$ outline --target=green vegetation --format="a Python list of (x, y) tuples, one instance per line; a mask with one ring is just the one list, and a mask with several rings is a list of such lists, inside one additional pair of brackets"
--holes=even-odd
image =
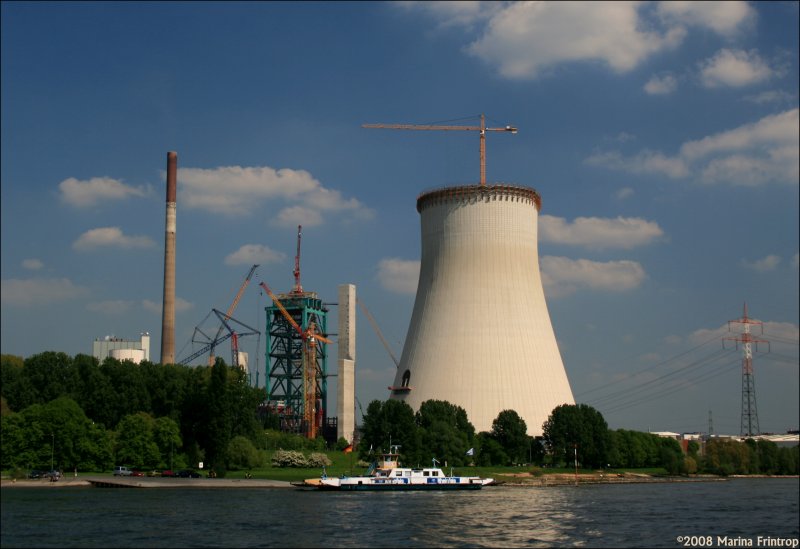
[(526, 423), (514, 410), (501, 410), (489, 431), (476, 433), (463, 408), (445, 401), (426, 400), (416, 413), (402, 400), (374, 401), (368, 405), (357, 452), (344, 453), (349, 443), (341, 438), (328, 449), (322, 437), (314, 440), (268, 428), (276, 425), (276, 418), (258, 413), (266, 395), (264, 389), (249, 387), (241, 370), (227, 366), (219, 357), (212, 367), (142, 364), (106, 359), (101, 365), (92, 356), (47, 352), (25, 358), (0, 354), (2, 433), (0, 467), (18, 476), (24, 470), (53, 468), (65, 471), (102, 472), (121, 464), (145, 471), (196, 467), (200, 462), (220, 476), (297, 480), (319, 476), (324, 466), (328, 475), (359, 474), (382, 453), (396, 446), (404, 466), (429, 466), (435, 459), (443, 469), (457, 473), (495, 477), (523, 472), (534, 474), (575, 471), (575, 465), (584, 470), (647, 470), (663, 474), (799, 474), (800, 448), (781, 448), (767, 440), (739, 442), (713, 438), (703, 446), (692, 440), (684, 452), (677, 440), (631, 430), (609, 430), (600, 412), (585, 404), (557, 406), (543, 425), (543, 437), (528, 437)]

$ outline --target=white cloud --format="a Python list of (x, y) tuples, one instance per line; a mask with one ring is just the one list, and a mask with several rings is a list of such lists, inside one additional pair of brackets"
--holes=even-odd
[(37, 259), (33, 258), (23, 259), (22, 264), (23, 268), (30, 270), (40, 270), (44, 266), (43, 262)]
[(753, 103), (762, 105), (772, 103), (791, 103), (795, 97), (791, 94), (782, 90), (770, 90), (750, 95), (745, 96), (744, 99)]
[(321, 225), (324, 221), (320, 212), (316, 210), (302, 206), (295, 206), (282, 209), (272, 220), (271, 224), (275, 226), (286, 227), (293, 227), (299, 225), (307, 227), (313, 227)]
[(131, 301), (119, 300), (106, 300), (104, 301), (87, 303), (86, 309), (92, 312), (108, 315), (119, 315), (127, 313), (135, 303)]
[(378, 278), (382, 286), (386, 289), (396, 293), (405, 294), (414, 294), (417, 289), (420, 267), (420, 261), (416, 260), (404, 260), (396, 258), (390, 258), (381, 260), (378, 267)]
[(775, 73), (755, 51), (749, 51), (722, 49), (710, 59), (700, 62), (700, 78), (703, 85), (710, 88), (726, 86), (733, 87), (740, 87), (762, 82), (770, 78)]
[(628, 249), (648, 244), (663, 236), (663, 232), (657, 223), (637, 218), (627, 218), (619, 217), (612, 219), (590, 217), (578, 217), (571, 224), (563, 218), (547, 215), (541, 215), (539, 222), (539, 234), (542, 241), (551, 243), (584, 246), (596, 249), (617, 248)]
[(630, 197), (634, 194), (634, 190), (629, 187), (625, 187), (620, 189), (615, 193), (615, 197), (619, 200), (624, 200)]
[(57, 279), (11, 279), (3, 280), (0, 284), (0, 300), (4, 305), (17, 306), (27, 306), (46, 305), (54, 302), (70, 300), (83, 297), (89, 294), (88, 289), (76, 285), (68, 279), (64, 278)]
[(225, 257), (224, 263), (228, 265), (251, 265), (255, 264), (264, 265), (272, 263), (281, 263), (287, 258), (284, 253), (273, 250), (268, 247), (257, 244), (247, 244), (242, 246), (237, 250)]
[(563, 257), (545, 256), (541, 258), (541, 273), (546, 295), (550, 298), (559, 297), (571, 294), (581, 289), (587, 289), (614, 292), (623, 292), (637, 288), (647, 278), (644, 270), (639, 263), (626, 260), (606, 262), (597, 262), (584, 259), (575, 260)]
[(125, 236), (118, 227), (104, 227), (90, 230), (84, 233), (74, 242), (72, 246), (75, 250), (82, 251), (88, 251), (102, 247), (109, 247), (125, 249), (142, 248), (149, 248), (155, 246), (154, 241), (148, 237), (144, 236)]
[(744, 25), (753, 22), (756, 13), (747, 2), (739, 1), (721, 1), (707, 2), (670, 0), (657, 3), (657, 12), (662, 19), (669, 23), (678, 23), (706, 27), (723, 36), (729, 36), (737, 32)]
[[(761, 326), (751, 326), (751, 334), (757, 335), (759, 339), (769, 340), (771, 336), (772, 338), (796, 341), (800, 338), (800, 331), (797, 325), (791, 323), (768, 321), (764, 321)], [(708, 342), (711, 338), (736, 337), (744, 332), (743, 328), (743, 324), (734, 322), (742, 317), (736, 319), (730, 318), (731, 322), (724, 324), (715, 329), (709, 328), (698, 329), (690, 334), (689, 339), (690, 343), (695, 344), (700, 344)], [(762, 322), (756, 318), (752, 317), (748, 314), (748, 318), (756, 322)], [(735, 343), (731, 341), (730, 344), (732, 348)]]
[[(162, 312), (162, 302), (157, 302), (146, 299), (142, 301), (142, 307), (146, 310), (160, 315)], [(193, 308), (194, 304), (176, 296), (175, 301), (175, 309), (176, 313), (183, 312)]]
[(295, 217), (301, 210), (305, 212), (306, 220), (299, 223), (310, 226), (322, 222), (321, 211), (338, 212), (361, 218), (371, 218), (375, 213), (355, 199), (344, 199), (339, 191), (325, 188), (305, 170), (275, 169), (268, 167), (250, 167), (228, 166), (213, 169), (183, 168), (178, 172), (178, 201), (181, 206), (227, 215), (248, 215), (268, 201), (278, 200), (292, 204), (281, 213), (279, 223), (296, 224)]
[(79, 180), (75, 178), (68, 178), (59, 183), (62, 201), (76, 207), (89, 207), (106, 200), (121, 200), (133, 196), (143, 197), (149, 193), (149, 188), (131, 187), (118, 180), (106, 177), (96, 177), (88, 180)]
[(468, 51), (487, 62), (497, 66), (501, 75), (510, 78), (535, 78), (548, 68), (564, 63), (587, 61), (600, 61), (616, 72), (625, 72), (634, 68), (652, 54), (679, 45), (685, 34), (684, 28), (678, 26), (666, 29), (663, 34), (653, 31), (642, 31), (645, 27), (639, 17), (640, 4), (632, 2), (519, 2), (505, 5), (492, 16), (483, 35), (468, 47)]
[(638, 174), (650, 174), (663, 175), (674, 179), (692, 177), (704, 183), (725, 183), (735, 185), (755, 186), (775, 182), (796, 184), (800, 178), (800, 118), (798, 109), (792, 109), (778, 114), (767, 116), (756, 122), (696, 140), (686, 142), (681, 146), (677, 156), (669, 157), (662, 153), (645, 150), (633, 156), (624, 157), (617, 151), (597, 153), (584, 160), (588, 164)]
[(662, 75), (655, 75), (645, 84), (644, 89), (649, 95), (665, 95), (674, 92), (677, 88), (677, 80), (672, 74), (666, 74)]
[(684, 161), (679, 158), (671, 158), (659, 152), (645, 150), (631, 157), (624, 157), (617, 151), (593, 154), (584, 161), (588, 164), (638, 174), (646, 174), (655, 173), (664, 175), (674, 179), (686, 177), (689, 173), (689, 169)]
[(741, 261), (746, 268), (762, 273), (766, 272), (773, 271), (777, 268), (781, 261), (780, 257), (776, 255), (769, 255), (758, 260), (751, 262), (745, 260)]

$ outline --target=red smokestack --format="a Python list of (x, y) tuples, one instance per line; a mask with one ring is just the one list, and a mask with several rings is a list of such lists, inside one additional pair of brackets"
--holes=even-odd
[(166, 221), (165, 238), (164, 276), (162, 315), (161, 364), (171, 364), (175, 363), (174, 350), (175, 302), (175, 248), (176, 226), (176, 202), (177, 152), (168, 152), (167, 157)]

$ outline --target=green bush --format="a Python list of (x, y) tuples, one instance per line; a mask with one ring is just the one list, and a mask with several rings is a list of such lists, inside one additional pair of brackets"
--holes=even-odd
[(326, 454), (318, 452), (313, 452), (307, 459), (307, 463), (309, 467), (318, 467), (329, 466), (333, 464)]
[(309, 466), (307, 458), (299, 451), (279, 449), (273, 454), (271, 462), (273, 467), (307, 467)]

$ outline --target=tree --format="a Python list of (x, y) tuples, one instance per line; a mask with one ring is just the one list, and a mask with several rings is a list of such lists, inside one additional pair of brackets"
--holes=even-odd
[(227, 468), (233, 470), (250, 469), (257, 467), (261, 464), (261, 456), (250, 440), (242, 436), (235, 436), (228, 445), (227, 456), (228, 457)]
[(502, 448), (512, 463), (520, 463), (527, 462), (531, 451), (531, 446), (532, 442), (527, 434), (527, 427), (525, 421), (513, 410), (502, 410), (492, 424), (491, 436)]
[(232, 437), (232, 420), (233, 412), (229, 396), (228, 379), (228, 367), (221, 358), (217, 358), (211, 372), (211, 377), (207, 392), (207, 408), (206, 423), (207, 427), (205, 442), (206, 455), (210, 465), (219, 476), (224, 476), (226, 467), (228, 445)]
[(601, 413), (592, 407), (584, 404), (576, 405), (569, 405), (565, 404), (555, 408), (543, 425), (543, 437), (553, 457), (555, 463), (570, 464), (576, 455), (584, 467), (598, 468), (607, 466), (611, 442), (607, 425)]
[(161, 463), (161, 454), (153, 436), (155, 421), (146, 413), (140, 412), (125, 417), (119, 422), (116, 432), (117, 443), (116, 448), (117, 463), (128, 465), (138, 468), (155, 468)]
[(443, 463), (447, 463), (454, 466), (460, 466), (466, 464), (469, 460), (466, 453), (474, 444), (474, 437), (475, 429), (469, 421), (466, 411), (461, 407), (445, 401), (435, 400), (429, 400), (422, 403), (415, 417), (416, 424), (419, 430), (419, 436), (423, 453), (428, 455), (418, 455), (418, 461), (425, 462), (434, 458)]
[(363, 420), (364, 434), (359, 446), (359, 454), (362, 459), (370, 460), (383, 451), (390, 451), (390, 446), (400, 445), (400, 452), (404, 460), (410, 463), (416, 463), (421, 459), (429, 459), (420, 455), (420, 442), (416, 424), (414, 412), (408, 404), (402, 401), (390, 399), (384, 402), (373, 400), (368, 406)]

